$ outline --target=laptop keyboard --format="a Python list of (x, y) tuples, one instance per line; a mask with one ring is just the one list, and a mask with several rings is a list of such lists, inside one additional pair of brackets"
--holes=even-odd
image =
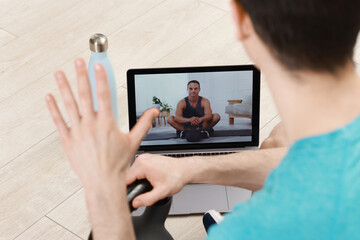
[[(235, 153), (237, 152), (199, 152), (197, 153), (178, 153), (166, 154), (162, 154), (160, 155), (167, 156), (177, 158), (185, 157), (196, 156), (206, 156), (221, 155), (225, 155)], [(135, 155), (135, 159), (136, 158), (140, 155)]]
[(220, 155), (224, 155), (234, 153), (236, 152), (202, 152), (204, 153), (200, 152), (198, 153), (183, 153), (167, 154), (162, 154), (165, 156), (173, 157), (177, 158), (193, 156), (207, 156)]

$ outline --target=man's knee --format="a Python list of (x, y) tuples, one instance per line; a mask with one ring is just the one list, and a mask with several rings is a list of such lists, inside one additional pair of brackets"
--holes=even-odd
[(214, 115), (213, 113), (213, 122), (215, 123), (219, 122), (221, 118), (219, 114), (215, 113)]
[(174, 116), (171, 116), (167, 118), (167, 123), (171, 125), (173, 124), (174, 120)]

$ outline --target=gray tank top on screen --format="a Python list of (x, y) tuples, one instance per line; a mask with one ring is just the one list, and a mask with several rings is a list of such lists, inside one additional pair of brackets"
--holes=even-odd
[(202, 98), (200, 95), (197, 104), (195, 108), (192, 107), (189, 101), (188, 97), (186, 97), (184, 98), (186, 102), (186, 107), (183, 112), (183, 116), (184, 118), (199, 117), (203, 117), (204, 115), (204, 108), (201, 107), (201, 102)]

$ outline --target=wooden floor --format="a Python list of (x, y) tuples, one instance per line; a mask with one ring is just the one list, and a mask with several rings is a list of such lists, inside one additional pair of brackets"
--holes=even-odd
[[(128, 124), (127, 119), (126, 70), (130, 68), (144, 67), (246, 64), (250, 62), (240, 43), (236, 41), (230, 14), (228, 0), (109, 0), (105, 1), (83, 0), (66, 0), (58, 1), (36, 0), (2, 0), (0, 4), (0, 141), (0, 240), (18, 239), (37, 239), (86, 239), (90, 228), (81, 185), (71, 169), (60, 146), (58, 135), (47, 111), (44, 100), (45, 93), (52, 92), (59, 100), (59, 95), (53, 76), (54, 70), (63, 69), (69, 76), (72, 85), (76, 90), (76, 83), (74, 77), (73, 60), (79, 56), (89, 60), (88, 38), (94, 33), (101, 32), (109, 37), (109, 54), (113, 64), (117, 78), (121, 129), (127, 132)], [(201, 239), (205, 237), (200, 216), (170, 217), (165, 224), (175, 239)], [(266, 137), (274, 125), (280, 121), (265, 82), (262, 80), (261, 105), (261, 140)], [(360, 56), (357, 50), (357, 62), (360, 63)]]

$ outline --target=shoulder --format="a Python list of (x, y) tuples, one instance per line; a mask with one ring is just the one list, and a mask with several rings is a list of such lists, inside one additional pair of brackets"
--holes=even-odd
[(186, 102), (184, 98), (182, 99), (178, 102), (178, 106), (186, 106)]
[(200, 97), (202, 98), (201, 101), (202, 106), (204, 104), (205, 105), (206, 104), (210, 104), (210, 101), (206, 98), (204, 97)]

